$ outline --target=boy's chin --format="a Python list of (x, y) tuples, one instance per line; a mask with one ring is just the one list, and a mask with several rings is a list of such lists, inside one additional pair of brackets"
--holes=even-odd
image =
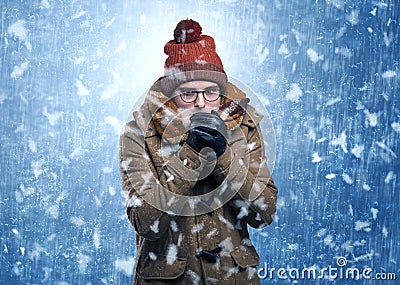
[(218, 111), (218, 107), (208, 107), (206, 108), (194, 108), (189, 111), (192, 113), (192, 114), (201, 112), (204, 113), (211, 113), (212, 110)]

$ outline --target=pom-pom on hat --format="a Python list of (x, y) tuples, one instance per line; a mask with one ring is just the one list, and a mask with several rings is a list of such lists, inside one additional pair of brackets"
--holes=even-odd
[(165, 62), (164, 69), (164, 77), (161, 82), (161, 86), (164, 94), (170, 96), (177, 87), (181, 84), (189, 81), (200, 80), (211, 81), (217, 83), (223, 91), (226, 89), (227, 77), (225, 73), (221, 59), (216, 52), (216, 48), (214, 40), (211, 36), (202, 35), (202, 28), (199, 23), (191, 19), (179, 21), (174, 31), (174, 39), (167, 42), (164, 47), (164, 53), (168, 56)]

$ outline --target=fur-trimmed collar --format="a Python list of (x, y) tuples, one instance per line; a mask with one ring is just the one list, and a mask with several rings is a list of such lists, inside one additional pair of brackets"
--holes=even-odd
[[(162, 93), (160, 83), (160, 79), (153, 84), (153, 85), (148, 92), (142, 110), (147, 109), (155, 130), (146, 129), (152, 133), (155, 131), (167, 142), (173, 144), (181, 143), (186, 140), (187, 132), (189, 129), (190, 122), (189, 117), (180, 115), (181, 111), (171, 99)], [(223, 114), (222, 108), (232, 106), (232, 102), (242, 99), (246, 100), (246, 95), (241, 90), (231, 83), (228, 82), (226, 90), (227, 97), (222, 97), (221, 107), (219, 113), (227, 126), (228, 130), (232, 130), (238, 127), (243, 122), (246, 112), (238, 112), (232, 115), (227, 116)], [(254, 109), (250, 106), (251, 109)]]

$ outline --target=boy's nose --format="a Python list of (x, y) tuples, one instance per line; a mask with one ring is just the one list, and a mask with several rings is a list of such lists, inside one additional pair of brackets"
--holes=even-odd
[(195, 107), (204, 108), (205, 106), (205, 102), (204, 98), (203, 93), (198, 93), (197, 99), (196, 99), (195, 103)]

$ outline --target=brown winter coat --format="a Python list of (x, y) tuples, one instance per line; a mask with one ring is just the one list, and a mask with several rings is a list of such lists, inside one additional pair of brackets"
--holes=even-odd
[[(247, 224), (258, 229), (271, 223), (275, 212), (277, 190), (267, 168), (263, 142), (258, 124), (262, 117), (249, 105), (246, 114), (241, 120), (239, 125), (226, 121), (229, 130), (227, 151), (218, 158), (212, 173), (202, 180), (183, 180), (185, 173), (198, 173), (201, 162), (198, 154), (181, 139), (177, 140), (175, 136), (164, 134), (166, 139), (162, 141), (154, 117), (160, 104), (155, 97), (163, 97), (157, 82), (152, 88), (140, 110), (134, 113), (134, 119), (126, 124), (120, 143), (120, 156), (123, 191), (127, 206), (128, 218), (136, 230), (137, 256), (133, 284), (201, 284), (260, 284), (256, 269), (259, 264), (259, 257), (249, 238)], [(219, 208), (211, 206), (214, 210), (205, 211), (202, 205), (191, 202), (184, 203), (179, 200), (169, 199), (164, 190), (187, 197), (208, 193), (225, 182), (225, 187), (217, 202), (228, 195), (229, 201)], [(245, 97), (245, 94), (232, 84), (228, 82), (227, 93), (232, 99)], [(218, 258), (213, 261), (207, 260), (206, 256), (195, 254), (205, 250), (217, 249), (221, 250), (215, 254)], [(185, 122), (181, 122), (183, 126), (172, 129), (172, 133), (184, 133)], [(161, 146), (168, 146), (171, 151), (167, 154), (160, 150)], [(186, 213), (192, 211), (192, 215), (179, 215), (179, 211)], [(149, 199), (154, 202), (148, 203)]]

